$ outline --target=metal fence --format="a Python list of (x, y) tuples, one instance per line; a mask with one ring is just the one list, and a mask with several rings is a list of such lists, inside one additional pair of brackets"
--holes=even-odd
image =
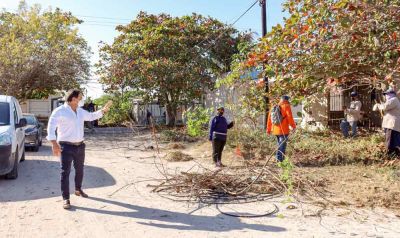
[(336, 88), (330, 92), (329, 97), (328, 126), (333, 129), (340, 129), (340, 123), (345, 117), (343, 106), (349, 107), (351, 100), (350, 93), (354, 91), (358, 93), (358, 97), (362, 104), (361, 110), (363, 113), (363, 119), (359, 122), (359, 126), (369, 129), (373, 129), (381, 126), (382, 119), (379, 113), (371, 110), (373, 106), (378, 100), (382, 96), (382, 92), (375, 89), (369, 86), (361, 85), (363, 86), (355, 86), (344, 89), (340, 87)]

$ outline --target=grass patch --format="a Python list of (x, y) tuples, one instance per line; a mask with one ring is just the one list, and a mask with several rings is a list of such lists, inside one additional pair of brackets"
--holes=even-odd
[[(287, 149), (287, 154), (292, 158), (292, 162), (296, 165), (305, 166), (341, 165), (358, 163), (369, 164), (380, 163), (390, 159), (386, 156), (384, 142), (384, 136), (380, 134), (372, 134), (352, 139), (344, 139), (340, 134), (326, 133), (312, 133), (299, 130), (296, 133), (290, 136)], [(245, 159), (264, 159), (269, 157), (275, 150), (277, 146), (276, 138), (261, 131), (244, 130), (238, 131), (233, 130), (229, 135), (228, 144), (231, 148), (240, 148), (241, 153)]]
[(169, 153), (168, 153), (166, 157), (167, 160), (173, 162), (179, 162), (190, 161), (194, 159), (193, 157), (184, 153), (180, 151), (173, 151)]
[(387, 158), (385, 151), (385, 147), (381, 139), (379, 139), (384, 137), (376, 134), (370, 135), (353, 139), (346, 139), (339, 135), (332, 134), (328, 136), (322, 135), (317, 135), (310, 133), (301, 133), (296, 135), (290, 139), (288, 153), (292, 154), (294, 159), (294, 163), (298, 165), (307, 166), (339, 165), (356, 163), (373, 164), (371, 163), (381, 162)]
[(172, 143), (168, 145), (168, 149), (175, 149), (173, 150), (180, 149), (185, 149), (186, 147), (184, 144), (180, 143)]

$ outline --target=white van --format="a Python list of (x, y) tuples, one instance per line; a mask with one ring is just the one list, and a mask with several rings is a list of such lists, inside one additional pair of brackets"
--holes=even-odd
[(18, 166), (19, 162), (25, 160), (25, 148), (24, 144), (25, 140), (25, 135), (24, 128), (28, 122), (23, 117), (21, 108), (17, 100), (13, 96), (8, 96), (0, 95), (0, 175), (6, 175), (6, 178), (11, 179), (16, 179), (18, 176)]

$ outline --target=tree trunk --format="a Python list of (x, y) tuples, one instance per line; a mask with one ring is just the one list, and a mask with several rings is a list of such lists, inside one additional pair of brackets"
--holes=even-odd
[(166, 104), (166, 122), (167, 126), (175, 126), (177, 110), (177, 107), (174, 105), (170, 104)]

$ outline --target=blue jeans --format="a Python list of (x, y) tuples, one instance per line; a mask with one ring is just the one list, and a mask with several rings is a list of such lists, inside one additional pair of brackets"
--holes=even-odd
[(278, 149), (276, 155), (276, 159), (280, 162), (282, 162), (284, 160), (286, 151), (287, 143), (288, 139), (288, 135), (277, 135)]
[(357, 121), (353, 121), (355, 122), (350, 122), (350, 124), (352, 128), (352, 137), (356, 137), (357, 133), (357, 129), (358, 123)]
[(342, 132), (344, 137), (348, 137), (349, 135), (349, 130), (351, 126), (352, 132), (352, 137), (356, 137), (357, 133), (357, 121), (352, 122), (342, 121), (340, 125)]

